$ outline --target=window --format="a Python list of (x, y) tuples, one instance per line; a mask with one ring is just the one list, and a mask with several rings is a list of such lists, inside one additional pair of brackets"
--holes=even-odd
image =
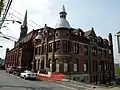
[(63, 49), (64, 47), (63, 51), (65, 52), (69, 51), (66, 49), (68, 48), (67, 45), (67, 41), (65, 39), (63, 42)]
[(52, 36), (52, 33), (51, 32), (47, 33), (50, 35), (48, 36)]
[(99, 55), (102, 55), (102, 49), (99, 49)]
[(93, 60), (93, 66), (92, 64), (93, 68), (93, 73), (95, 70), (95, 64)]
[(92, 48), (92, 55), (95, 56), (97, 55), (97, 48), (93, 47)]
[(106, 63), (104, 63), (104, 70), (106, 71), (107, 70)]
[(104, 55), (106, 58), (107, 54), (107, 51), (105, 49), (104, 51)]
[(56, 33), (56, 36), (59, 36), (59, 33)]
[(88, 62), (89, 61), (85, 60), (84, 65), (84, 71), (87, 72), (88, 70)]
[(74, 52), (75, 54), (79, 54), (79, 44), (78, 43), (74, 43)]
[(82, 32), (79, 32), (79, 35), (82, 36)]
[(44, 43), (42, 46), (42, 55), (45, 51), (44, 48), (45, 50), (44, 45)]
[(48, 51), (49, 53), (52, 52), (52, 43), (49, 43), (49, 44), (48, 48), (49, 46)]
[(37, 48), (35, 48), (35, 55), (37, 55)]
[(59, 62), (60, 61), (56, 60), (56, 72), (59, 72)]
[(86, 45), (84, 45), (84, 55), (88, 55), (88, 46)]
[(101, 71), (101, 64), (99, 64), (99, 71)]
[(111, 54), (111, 50), (109, 50), (109, 54)]
[(77, 63), (75, 63), (74, 66), (74, 70), (76, 73), (77, 69)]
[(78, 35), (78, 32), (75, 32), (75, 35)]
[(37, 48), (37, 55), (39, 55), (39, 48), (37, 46), (36, 50)]
[(41, 45), (39, 48), (39, 56), (41, 53)]
[(64, 63), (64, 72), (67, 72), (68, 68), (68, 64), (66, 63)]
[(67, 36), (69, 33), (67, 32), (63, 35)]
[(55, 44), (55, 52), (60, 52), (60, 41), (56, 41)]
[(47, 63), (47, 68), (50, 68), (51, 60), (50, 58)]
[(87, 68), (85, 67), (87, 67), (85, 62), (84, 64), (84, 71), (87, 71)]
[(66, 40), (64, 40), (63, 43), (63, 51), (66, 52), (70, 52), (70, 42)]

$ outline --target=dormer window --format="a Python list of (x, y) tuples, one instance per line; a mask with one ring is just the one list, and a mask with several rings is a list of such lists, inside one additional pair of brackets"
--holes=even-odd
[(56, 36), (59, 36), (59, 33), (56, 33)]
[(83, 33), (79, 32), (79, 35), (82, 36), (82, 34)]
[(110, 55), (112, 53), (110, 49), (109, 52)]
[(78, 35), (78, 32), (75, 32), (75, 35)]
[(63, 35), (67, 36), (69, 33), (67, 32)]
[(49, 36), (53, 35), (51, 34), (53, 33), (49, 32)]
[(100, 39), (100, 44), (102, 41), (100, 37)]

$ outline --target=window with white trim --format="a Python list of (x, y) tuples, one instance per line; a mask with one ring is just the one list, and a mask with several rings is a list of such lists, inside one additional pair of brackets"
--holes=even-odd
[(84, 71), (87, 71), (87, 66), (85, 62), (84, 65)]
[(74, 64), (74, 71), (77, 71), (77, 64)]
[(64, 63), (64, 72), (67, 72), (68, 70), (68, 64), (66, 63)]
[(59, 63), (56, 63), (56, 72), (59, 72)]

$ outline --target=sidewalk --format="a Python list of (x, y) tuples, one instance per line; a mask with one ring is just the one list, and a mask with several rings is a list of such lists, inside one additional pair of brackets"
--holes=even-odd
[(64, 81), (57, 81), (57, 83), (61, 84), (68, 85), (76, 87), (80, 88), (78, 87), (85, 88), (85, 90), (120, 90), (120, 87), (117, 87), (105, 85), (100, 85), (88, 84), (80, 82), (72, 81), (71, 79), (71, 81), (67, 79), (62, 80)]

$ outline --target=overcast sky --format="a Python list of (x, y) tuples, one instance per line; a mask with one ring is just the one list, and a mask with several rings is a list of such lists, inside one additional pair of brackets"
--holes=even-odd
[[(63, 4), (64, 4), (67, 12), (67, 19), (69, 22), (71, 27), (76, 28), (80, 28), (84, 30), (85, 31), (89, 30), (93, 27), (94, 27), (96, 34), (102, 36), (103, 38), (107, 38), (109, 33), (111, 32), (113, 36), (114, 46), (115, 63), (116, 62), (118, 62), (117, 47), (116, 37), (114, 36), (120, 29), (120, 0), (13, 0), (11, 7), (8, 14), (7, 19), (11, 19), (18, 20), (22, 21), (23, 19), (25, 17), (21, 16), (24, 15), (26, 10), (28, 11), (28, 21), (29, 25), (28, 24), (29, 30), (27, 31), (31, 31), (32, 29), (36, 29), (42, 27), (44, 27), (44, 24), (46, 24), (49, 26), (54, 28), (56, 23), (59, 19), (59, 13), (61, 9)], [(19, 38), (20, 29), (20, 25), (16, 23), (15, 24), (9, 23), (10, 24), (5, 23), (6, 26), (7, 24), (7, 28), (3, 28), (2, 31), (4, 33), (10, 36), (12, 36), (16, 38)], [(3, 45), (3, 48), (0, 48), (0, 57), (3, 58), (5, 57), (5, 49), (9, 47), (9, 48), (13, 48), (14, 42), (10, 41), (0, 38), (0, 45)], [(29, 20), (31, 20), (35, 22), (36, 24), (30, 21)], [(14, 17), (16, 16), (20, 18), (20, 19)], [(18, 12), (17, 14), (14, 10)], [(20, 16), (18, 13), (19, 13), (21, 14)], [(21, 18), (22, 20), (20, 20)], [(37, 24), (39, 25), (36, 25)]]

